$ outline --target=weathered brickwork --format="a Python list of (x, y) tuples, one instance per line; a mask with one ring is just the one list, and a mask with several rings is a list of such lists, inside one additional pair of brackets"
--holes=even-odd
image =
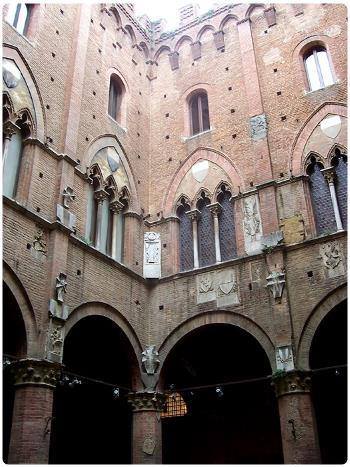
[[(26, 84), (34, 113), (30, 134), (23, 146), (15, 196), (3, 200), (3, 238), (4, 280), (17, 302), (26, 327), (27, 357), (47, 361), (56, 311), (67, 310), (67, 317), (58, 319), (66, 334), (84, 317), (98, 315), (116, 322), (133, 348), (132, 390), (163, 391), (163, 369), (175, 344), (191, 331), (205, 325), (224, 323), (243, 328), (257, 339), (268, 356), (272, 374), (276, 371), (276, 347), (292, 346), (296, 370), (309, 370), (309, 350), (316, 329), (323, 317), (346, 298), (346, 211), (347, 183), (345, 158), (335, 164), (335, 196), (322, 168), (332, 167), (336, 149), (345, 157), (347, 148), (346, 6), (339, 4), (304, 4), (300, 6), (279, 3), (274, 5), (237, 4), (218, 7), (169, 34), (140, 23), (129, 4), (34, 4), (27, 33), (22, 35), (6, 20), (8, 5), (3, 8), (3, 58), (14, 62)], [(52, 391), (33, 382), (16, 390), (13, 429), (9, 451), (9, 462), (48, 462), (49, 435), (42, 441), (42, 417), (52, 417)], [(300, 410), (309, 424), (304, 441), (295, 452), (281, 424), (285, 463), (305, 463), (318, 460), (317, 435), (312, 427), (312, 403), (304, 391), (298, 400), (293, 393), (279, 399), (280, 417), (283, 422)], [(156, 410), (134, 412), (133, 462), (161, 463), (161, 424)], [(302, 55), (316, 44), (326, 48), (335, 83), (310, 93)], [(107, 237), (110, 243), (124, 231), (120, 257), (100, 252), (96, 241), (88, 238), (89, 221), (101, 226), (105, 207), (111, 220), (115, 213), (123, 217), (123, 228), (116, 222)], [(10, 104), (4, 124), (4, 153), (12, 132), (20, 130), (21, 99), (4, 75), (3, 90)], [(210, 129), (193, 136), (189, 100), (198, 91), (208, 94)], [(125, 88), (117, 122), (108, 113), (110, 78), (115, 73)], [(153, 374), (142, 367), (141, 352), (153, 344), (159, 353), (159, 365)], [(160, 249), (144, 255), (144, 232), (160, 233)], [(146, 260), (162, 270), (160, 279), (142, 277)], [(116, 160), (108, 153), (107, 159), (91, 168), (94, 156), (102, 150), (115, 150)], [(197, 224), (187, 213), (197, 208), (202, 212)], [(337, 203), (343, 224), (341, 229), (334, 213)], [(215, 225), (213, 205), (219, 201), (218, 220)], [(310, 175), (310, 156), (315, 158), (316, 171)], [(122, 175), (113, 175), (113, 163), (124, 170)], [(221, 248), (221, 262), (217, 261), (218, 243)], [(93, 190), (101, 199), (90, 199)], [(200, 267), (196, 268), (196, 244)], [(103, 199), (113, 202), (101, 207)]]

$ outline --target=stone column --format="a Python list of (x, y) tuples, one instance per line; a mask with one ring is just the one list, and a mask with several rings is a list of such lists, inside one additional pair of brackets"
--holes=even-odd
[(342, 221), (340, 215), (338, 203), (335, 189), (334, 180), (335, 176), (334, 167), (330, 167), (321, 170), (328, 184), (330, 192), (336, 222), (337, 230), (342, 232), (343, 228)]
[(221, 206), (218, 202), (208, 205), (208, 207), (212, 214), (213, 215), (214, 229), (215, 245), (216, 263), (220, 263), (221, 261), (220, 241), (219, 230), (219, 224), (218, 215), (220, 214), (221, 210)]
[(3, 126), (3, 139), (4, 137), (3, 146), (3, 167), (5, 164), (8, 153), (8, 150), (12, 136), (12, 135), (16, 133), (16, 131), (20, 131), (20, 129), (17, 125), (10, 121), (7, 121)]
[(135, 393), (130, 393), (128, 397), (128, 402), (132, 405), (133, 413), (133, 431), (132, 464), (162, 464), (162, 441), (161, 420), (160, 415), (165, 406), (165, 395), (157, 392), (137, 392)]
[(9, 450), (9, 464), (48, 464), (49, 456), (53, 398), (53, 391), (58, 381), (61, 365), (56, 363), (52, 363), (45, 361), (30, 359), (23, 359), (11, 364), (11, 370), (14, 380), (15, 390), (15, 398), (14, 403), (10, 445)]
[(190, 218), (192, 222), (193, 244), (194, 266), (194, 268), (199, 268), (199, 264), (198, 245), (198, 225), (197, 223), (200, 218), (200, 211), (197, 209), (195, 209), (191, 211), (187, 211), (186, 213)]
[(101, 243), (101, 236), (102, 214), (102, 206), (104, 199), (109, 195), (102, 189), (98, 189), (100, 190), (95, 191), (95, 197), (97, 201), (97, 207), (96, 224), (95, 245), (95, 249), (100, 249)]
[(310, 391), (311, 379), (308, 372), (293, 370), (274, 377), (273, 383), (278, 401), (284, 461), (285, 464), (318, 464), (321, 462), (318, 438), (317, 428)]
[(124, 207), (124, 205), (120, 202), (116, 200), (111, 203), (110, 204), (110, 208), (113, 214), (112, 219), (112, 229), (111, 250), (111, 255), (114, 260), (118, 260), (117, 255), (117, 242), (118, 220), (118, 216), (121, 212)]

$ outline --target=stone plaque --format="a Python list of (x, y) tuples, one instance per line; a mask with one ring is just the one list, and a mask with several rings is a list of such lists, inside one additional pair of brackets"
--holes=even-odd
[(156, 443), (154, 439), (154, 438), (148, 436), (144, 439), (142, 451), (146, 454), (151, 455), (153, 455), (155, 449)]
[(337, 137), (341, 129), (341, 119), (339, 115), (332, 115), (334, 116), (329, 116), (322, 120), (320, 124), (321, 129), (324, 134), (328, 137), (334, 139)]
[(261, 114), (250, 118), (250, 122), (251, 138), (254, 140), (259, 140), (265, 138), (267, 135), (267, 125), (266, 116), (265, 114)]
[(276, 347), (276, 362), (277, 370), (291, 371), (295, 369), (294, 364), (293, 353), (291, 345), (286, 346)]
[(211, 301), (216, 300), (216, 297), (214, 281), (214, 273), (208, 273), (206, 274), (201, 274), (196, 277), (197, 283), (197, 303), (203, 303)]
[(146, 232), (144, 235), (144, 254), (143, 269), (145, 278), (161, 278), (161, 243), (160, 234), (155, 232)]
[(235, 273), (233, 269), (228, 270), (218, 271), (216, 274), (216, 278), (217, 286), (216, 290), (217, 296), (217, 307), (224, 306), (235, 304), (239, 304), (238, 290), (238, 286), (237, 282), (235, 278)]
[(335, 241), (320, 246), (320, 256), (323, 263), (325, 272), (327, 277), (332, 278), (340, 276), (345, 274), (345, 267), (341, 248), (339, 242)]
[(305, 239), (305, 231), (303, 218), (301, 214), (296, 214), (294, 216), (280, 220), (280, 227), (283, 232), (284, 238), (284, 243), (288, 245), (289, 244), (297, 243)]
[(67, 209), (65, 209), (63, 205), (57, 204), (56, 216), (58, 221), (60, 222), (64, 225), (71, 230), (74, 230), (76, 222), (76, 216)]

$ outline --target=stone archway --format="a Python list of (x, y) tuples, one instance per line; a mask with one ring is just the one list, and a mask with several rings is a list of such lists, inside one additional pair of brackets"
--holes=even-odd
[(127, 402), (127, 396), (131, 390), (140, 386), (139, 367), (134, 345), (138, 347), (138, 341), (126, 321), (107, 305), (90, 303), (74, 311), (67, 323), (67, 332), (64, 345), (63, 362), (63, 384), (56, 389), (53, 414), (54, 420), (52, 431), (50, 463), (131, 463), (132, 415), (131, 408)]
[[(266, 336), (262, 331), (255, 331), (255, 335), (265, 336), (264, 345), (250, 332), (244, 329), (244, 320), (239, 325), (229, 320), (229, 314), (218, 313), (216, 317), (201, 322), (195, 318), (196, 327), (187, 323), (179, 330), (175, 331), (176, 338), (170, 338), (161, 348), (162, 369), (161, 374), (161, 384), (168, 393), (170, 411), (163, 414), (162, 422), (163, 438), (163, 463), (279, 463), (283, 460), (277, 402), (269, 380), (272, 370), (268, 356), (263, 347), (268, 347)], [(187, 408), (179, 412), (176, 403), (171, 402), (172, 397)], [(252, 323), (250, 331), (255, 327)]]

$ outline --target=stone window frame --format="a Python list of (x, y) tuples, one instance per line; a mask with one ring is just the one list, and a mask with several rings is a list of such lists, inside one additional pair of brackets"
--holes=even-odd
[[(305, 72), (308, 80), (309, 90), (314, 91), (324, 88), (331, 85), (335, 82), (332, 70), (330, 64), (327, 50), (324, 46), (318, 45), (310, 48), (306, 51), (303, 56)], [(310, 75), (310, 71), (307, 62), (312, 56), (316, 66), (317, 77), (320, 84), (319, 88), (312, 89), (312, 80)], [(326, 70), (324, 69), (325, 65), (321, 63), (320, 59), (320, 55), (322, 52), (326, 53), (327, 62), (330, 72), (332, 80), (332, 83), (326, 84), (325, 81), (326, 76), (325, 74)]]
[[(108, 72), (107, 76), (108, 78), (108, 82), (107, 86), (108, 92), (106, 101), (107, 103), (107, 115), (109, 119), (115, 123), (125, 132), (127, 131), (126, 127), (127, 119), (127, 112), (129, 97), (129, 89), (126, 81), (122, 74), (115, 68), (111, 68)], [(114, 81), (119, 89), (118, 93), (120, 97), (120, 102), (117, 106), (115, 118), (109, 113), (111, 85), (112, 81)]]
[[(193, 93), (192, 93), (188, 100), (189, 109), (190, 123), (191, 135), (195, 136), (206, 131), (210, 130), (209, 102), (207, 92), (202, 90), (199, 90)], [(198, 131), (195, 132), (194, 123), (195, 117), (193, 113), (193, 107), (196, 107), (198, 122)], [(205, 106), (207, 110), (207, 116), (205, 113)]]
[[(210, 119), (210, 85), (207, 83), (199, 83), (192, 86), (186, 90), (181, 99), (183, 104), (184, 122), (184, 133), (182, 139), (185, 141), (189, 139), (195, 138), (206, 133), (208, 133), (214, 130), (212, 123)], [(192, 133), (192, 123), (190, 107), (190, 101), (193, 96), (202, 92), (206, 92), (208, 102), (209, 120), (209, 129), (200, 132), (195, 134)]]
[(23, 30), (21, 31), (13, 24), (8, 20), (8, 15), (11, 4), (4, 5), (3, 15), (4, 21), (10, 26), (22, 37), (29, 43), (33, 46), (33, 41), (37, 35), (38, 29), (40, 22), (40, 17), (42, 16), (45, 6), (42, 4), (32, 3), (34, 4), (24, 3), (16, 3), (18, 9), (18, 5), (25, 5), (28, 11), (27, 16)]

